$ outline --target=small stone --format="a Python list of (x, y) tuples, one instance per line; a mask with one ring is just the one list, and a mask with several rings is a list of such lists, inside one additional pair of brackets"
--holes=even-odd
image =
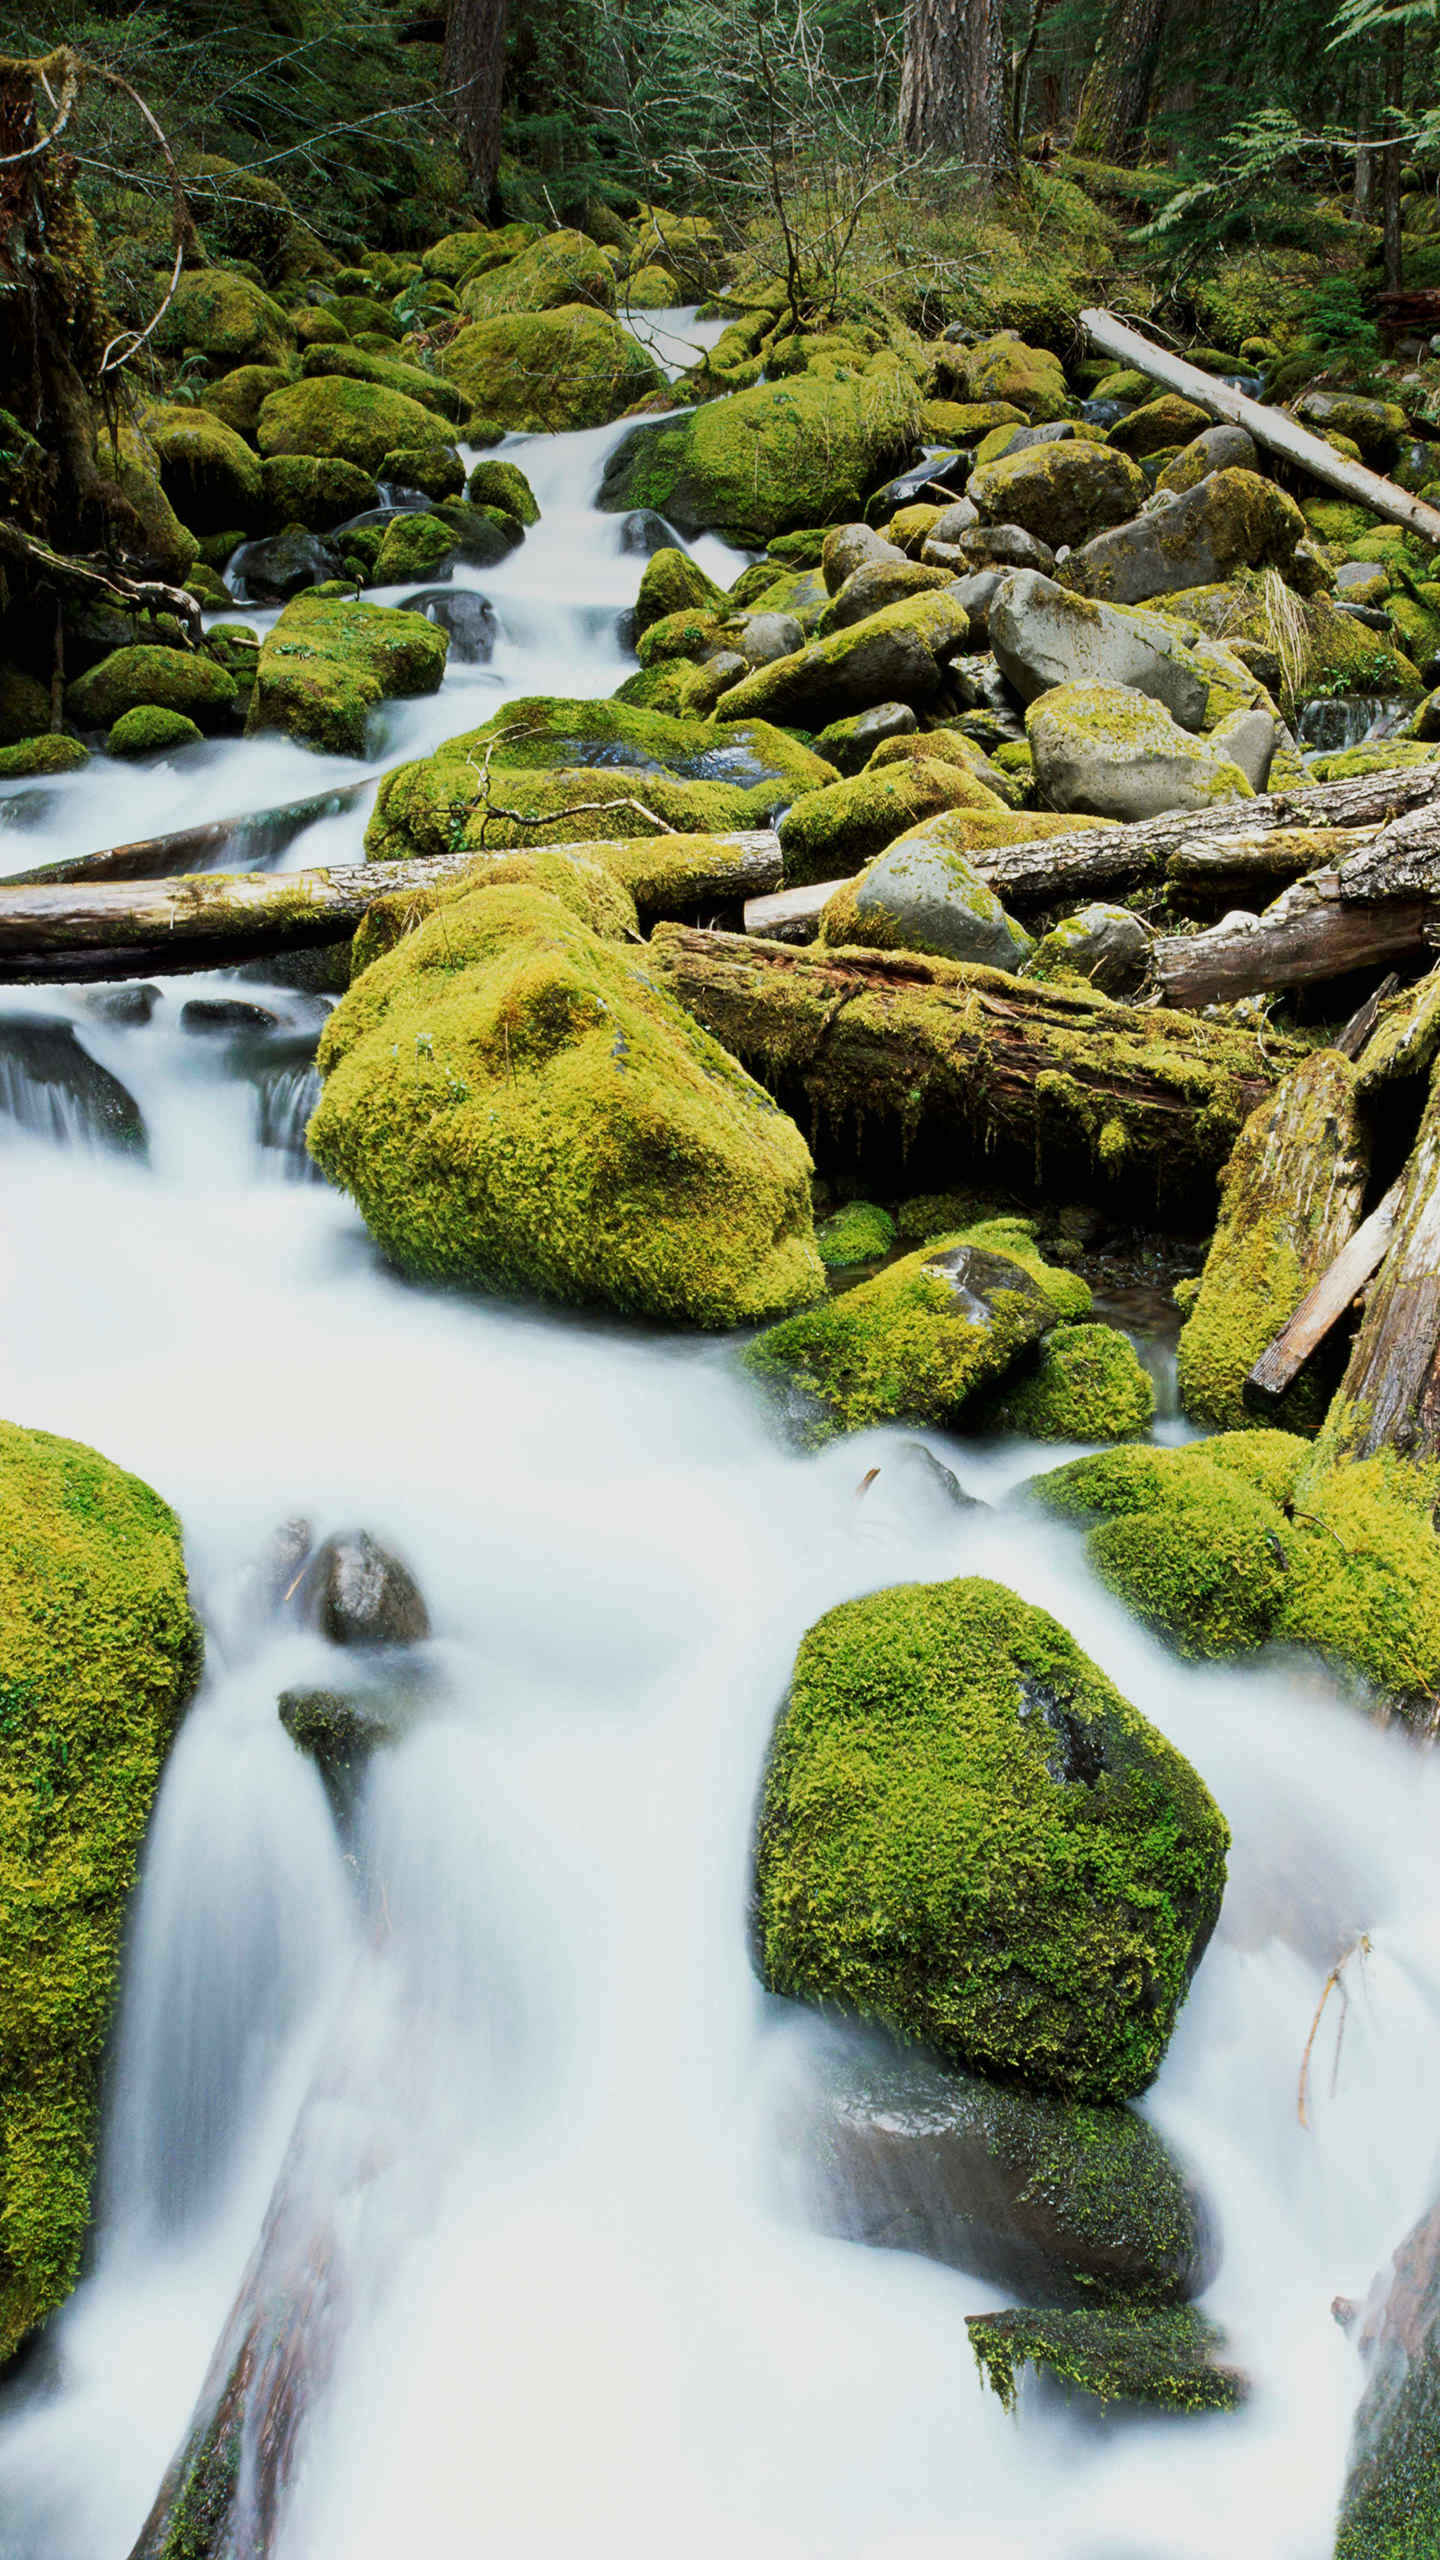
[(407, 1645), (425, 1641), (431, 1630), (425, 1600), (407, 1567), (363, 1530), (329, 1538), (307, 1564), (296, 1595), (300, 1615), (338, 1645)]
[(199, 1035), (227, 1034), (248, 1031), (267, 1031), (279, 1028), (280, 1017), (270, 1009), (255, 1002), (234, 998), (195, 998), (187, 1001), (181, 1009), (180, 1028), (187, 1033)]

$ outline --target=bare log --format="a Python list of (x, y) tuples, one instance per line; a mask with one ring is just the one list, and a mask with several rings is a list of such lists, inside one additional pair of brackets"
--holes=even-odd
[(1383, 1008), (1399, 989), (1402, 983), (1397, 973), (1389, 973), (1356, 1010), (1332, 1044), (1347, 1058), (1358, 1059), (1373, 1033)]
[(1347, 1241), (1274, 1340), (1255, 1363), (1246, 1380), (1245, 1402), (1257, 1406), (1275, 1405), (1301, 1370), (1382, 1263), (1392, 1238), (1403, 1187), (1398, 1181)]
[[(405, 862), (365, 863), (291, 873), (201, 873), (176, 879), (0, 886), (0, 983), (80, 982), (228, 967), (338, 941), (354, 931), (374, 900), (395, 892), (418, 893), (482, 868), (487, 858), (473, 850)], [(773, 885), (781, 873), (778, 838), (766, 829), (702, 839), (672, 837), (587, 847), (533, 848), (600, 858), (630, 889), (643, 916), (741, 900), (749, 890)]]
[(1337, 1455), (1359, 1460), (1387, 1448), (1410, 1460), (1440, 1457), (1440, 1078), (1433, 1078), (1417, 1139), (1404, 1174), (1393, 1239), (1371, 1291), (1346, 1372), (1325, 1432)]
[(4, 876), (0, 889), (33, 885), (163, 879), (240, 856), (254, 863), (278, 856), (309, 825), (352, 806), (381, 778), (376, 772), (321, 794), (263, 811), (210, 821), (155, 837), (137, 840)]
[(1299, 882), (1261, 916), (1232, 919), (1200, 935), (1159, 937), (1151, 947), (1151, 988), (1160, 1003), (1185, 1011), (1238, 1000), (1244, 996), (1333, 979), (1360, 968), (1422, 957), (1438, 911), (1430, 901), (1410, 896), (1382, 906), (1348, 903), (1341, 888), (1343, 873), (1325, 872)]
[(1105, 309), (1082, 311), (1081, 323), (1092, 342), (1123, 365), (1139, 370), (1221, 420), (1244, 427), (1259, 445), (1294, 462), (1316, 479), (1385, 519), (1413, 530), (1432, 545), (1440, 544), (1440, 512), (1364, 465), (1351, 461), (1291, 417), (1236, 390), (1154, 344)]
[(810, 884), (749, 900), (745, 905), (743, 919), (746, 935), (783, 942), (802, 944), (815, 940), (821, 915), (831, 896), (847, 883), (840, 879)]
[(1004, 1148), (1036, 1178), (1050, 1159), (1071, 1189), (1141, 1187), (1151, 1196), (1208, 1190), (1247, 1116), (1301, 1054), (1294, 1043), (1151, 1009), (1111, 1003), (1097, 995), (907, 953), (803, 950), (731, 934), (660, 925), (649, 946), (651, 970), (756, 1076), (819, 1131), (879, 1130), (892, 1154), (920, 1143), (955, 1178), (963, 1165), (993, 1178), (992, 1150)]

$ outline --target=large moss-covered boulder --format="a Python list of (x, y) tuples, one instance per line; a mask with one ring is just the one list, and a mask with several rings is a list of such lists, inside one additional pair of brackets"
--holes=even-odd
[(454, 425), (462, 423), (469, 411), (462, 395), (443, 376), (395, 356), (369, 352), (353, 345), (315, 347), (302, 358), (302, 375), (306, 380), (347, 379), (366, 382), (397, 392), (431, 410)]
[(161, 484), (159, 456), (149, 439), (133, 422), (124, 419), (101, 426), (96, 439), (96, 458), (102, 473), (115, 480), (139, 520), (142, 536), (140, 563), (162, 579), (180, 583), (189, 575), (199, 553), (199, 538), (178, 517)]
[(330, 753), (364, 755), (369, 715), (384, 699), (436, 692), (443, 678), (448, 644), (445, 633), (421, 614), (344, 599), (300, 594), (289, 603), (262, 644), (246, 725), (248, 734), (277, 729), (305, 744)]
[(301, 380), (268, 397), (260, 411), (256, 435), (261, 456), (335, 456), (370, 474), (376, 473), (388, 452), (401, 447), (449, 446), (453, 430), (432, 408), (402, 392), (343, 376)]
[(539, 313), (567, 305), (588, 304), (607, 313), (615, 309), (616, 292), (614, 270), (593, 241), (577, 230), (562, 230), (542, 235), (512, 258), (462, 282), (459, 302), (468, 319), (479, 321), (510, 313)]
[(859, 2011), (933, 2047), (945, 2060), (1089, 2100), (1124, 2099), (1151, 2082), (1220, 1909), (1228, 1836), (1224, 1820), (1194, 1770), (1121, 1695), (1053, 1618), (992, 1581), (968, 1579), (885, 1590), (832, 1609), (803, 1639), (771, 1747), (756, 1841), (756, 1904), (761, 1966), (770, 1989)]
[(611, 316), (589, 304), (572, 303), (546, 312), (514, 312), (475, 322), (460, 330), (442, 353), (441, 366), (475, 411), (497, 428), (530, 432), (574, 431), (606, 424), (641, 400), (664, 389), (664, 376), (635, 338)]
[(1299, 507), (1270, 481), (1251, 471), (1225, 467), (1206, 476), (1194, 488), (1130, 522), (1094, 537), (1063, 566), (1062, 583), (1087, 596), (1117, 604), (1135, 604), (1168, 593), (1226, 580), (1236, 569), (1288, 565), (1307, 529)]
[(378, 488), (375, 478), (355, 464), (329, 455), (287, 454), (268, 457), (260, 465), (265, 520), (276, 529), (298, 524), (313, 532), (323, 532), (378, 505)]
[(245, 273), (222, 267), (195, 269), (183, 275), (156, 331), (156, 342), (165, 353), (195, 352), (211, 359), (219, 372), (245, 364), (284, 366), (293, 362), (295, 345), (292, 327), (283, 309)]
[(32, 737), (16, 740), (0, 748), (0, 780), (6, 781), (55, 775), (78, 769), (88, 761), (88, 751), (81, 741), (61, 733), (40, 733)]
[(1125, 455), (1140, 457), (1184, 447), (1211, 425), (1208, 412), (1175, 393), (1165, 393), (1145, 401), (1110, 428), (1110, 444)]
[(1004, 908), (969, 857), (946, 840), (941, 826), (928, 819), (901, 835), (855, 879), (844, 883), (828, 900), (820, 921), (820, 941), (833, 948), (852, 946), (925, 952), (974, 965), (1017, 972), (1035, 949), (1032, 937)]
[(971, 476), (965, 491), (985, 524), (1017, 524), (1054, 549), (1084, 544), (1100, 532), (1134, 517), (1146, 494), (1145, 479), (1134, 462), (1108, 446), (1077, 440), (1033, 444), (981, 465)]
[(868, 769), (797, 801), (781, 820), (780, 834), (787, 886), (836, 879), (853, 873), (922, 820), (949, 808), (968, 807), (997, 811), (1006, 805), (964, 766), (948, 760), (919, 756)]
[(352, 1192), (373, 1234), (400, 1268), (419, 1278), (602, 1305), (652, 1319), (723, 1327), (803, 1305), (824, 1281), (811, 1225), (808, 1152), (798, 1130), (731, 1058), (619, 948), (538, 887), (468, 886), (360, 976), (327, 1025), (318, 1059), (326, 1086), (308, 1132), (311, 1151), (326, 1174)]
[(768, 662), (726, 689), (718, 713), (726, 721), (756, 718), (817, 728), (841, 715), (897, 700), (913, 708), (928, 705), (940, 691), (948, 664), (965, 649), (972, 633), (969, 614), (951, 586), (898, 601), (837, 632)]
[(841, 1432), (904, 1418), (953, 1427), (972, 1398), (1004, 1376), (1062, 1316), (1083, 1313), (1090, 1300), (1085, 1282), (1041, 1262), (1030, 1230), (1018, 1221), (995, 1221), (932, 1241), (868, 1281), (768, 1331), (745, 1353), (746, 1367), (775, 1405), (795, 1438), (814, 1446)]
[(935, 386), (939, 392), (955, 391), (971, 402), (1002, 402), (1020, 410), (1032, 423), (1046, 423), (1065, 417), (1074, 407), (1059, 359), (1047, 349), (1026, 345), (1014, 331), (1003, 331), (968, 348), (945, 344), (934, 350)]
[[(1048, 805), (1063, 812), (1086, 812), (1120, 821), (1135, 821), (1174, 810), (1204, 811), (1224, 801), (1253, 798), (1256, 785), (1233, 754), (1225, 752), (1231, 741), (1231, 724), (1225, 724), (1210, 737), (1197, 737), (1180, 728), (1160, 702), (1126, 687), (1099, 683), (1057, 685), (1032, 704), (1025, 720), (1039, 791)], [(1276, 731), (1268, 713), (1250, 713), (1240, 718), (1256, 725), (1272, 753)], [(1260, 782), (1270, 765), (1266, 752)]]
[(0, 1423), (0, 1956), (0, 2363), (69, 2292), (79, 2273), (88, 2215), (102, 2061), (115, 2000), (126, 1909), (170, 1734), (201, 1667), (201, 1633), (189, 1604), (179, 1525), (151, 1488), (81, 1444)]
[(163, 490), (181, 519), (198, 534), (253, 529), (264, 514), (261, 468), (254, 452), (240, 433), (204, 408), (173, 405), (152, 410), (146, 418), (147, 431), (158, 457)]
[(1041, 1343), (1034, 1366), (1015, 1374), (986, 1409), (984, 1419), (990, 1427), (1045, 1441), (1119, 1441), (1135, 1438), (1149, 1430), (1155, 1415), (1155, 1387), (1128, 1337), (1117, 1329), (1097, 1322), (1058, 1325)]
[(454, 285), (484, 266), (502, 264), (518, 255), (536, 236), (536, 225), (516, 222), (493, 229), (474, 228), (452, 232), (431, 244), (422, 254), (421, 266), (426, 275)]
[(679, 420), (642, 427), (617, 450), (605, 472), (599, 504), (607, 510), (655, 509), (685, 535), (715, 529), (733, 543), (758, 547), (793, 528), (830, 524), (861, 515), (868, 492), (909, 458), (920, 433), (914, 378), (895, 359), (884, 356), (844, 383), (804, 374), (705, 404)]
[(198, 652), (141, 643), (113, 650), (66, 689), (66, 710), (71, 721), (80, 729), (109, 729), (121, 715), (139, 704), (155, 705), (183, 713), (209, 729), (221, 724), (238, 700), (234, 676), (208, 656)]
[(636, 633), (641, 638), (655, 625), (678, 613), (716, 614), (725, 610), (726, 596), (695, 559), (672, 545), (663, 545), (649, 556), (642, 574), (635, 607)]
[(204, 407), (244, 439), (253, 440), (260, 408), (271, 392), (284, 387), (291, 377), (288, 369), (278, 365), (248, 364), (236, 367), (206, 387)]

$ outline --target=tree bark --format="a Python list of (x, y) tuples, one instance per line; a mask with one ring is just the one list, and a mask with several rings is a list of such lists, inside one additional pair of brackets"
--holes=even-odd
[(1440, 1077), (1434, 1075), (1416, 1143), (1406, 1168), (1393, 1240), (1370, 1294), (1357, 1338), (1325, 1433), (1335, 1456), (1361, 1460), (1387, 1448), (1412, 1461), (1432, 1460), (1440, 1455)]
[(1433, 900), (1407, 897), (1375, 905), (1348, 902), (1342, 894), (1343, 873), (1324, 872), (1302, 881), (1260, 916), (1193, 935), (1159, 938), (1151, 949), (1151, 987), (1158, 1002), (1180, 1010), (1196, 1010), (1215, 1003), (1232, 1003), (1247, 995), (1335, 979), (1360, 968), (1423, 957), (1428, 949), (1427, 932), (1440, 923), (1440, 908)]
[(1136, 157), (1143, 140), (1156, 64), (1171, 0), (1114, 0), (1102, 26), (1080, 98), (1072, 146), (1076, 154), (1122, 165)]
[[(1381, 159), (1381, 186), (1384, 276), (1386, 291), (1400, 291), (1403, 286), (1403, 248), (1401, 222), (1401, 185), (1403, 146), (1398, 134), (1386, 143)], [(1405, 28), (1399, 21), (1385, 30), (1382, 53), (1387, 132), (1394, 130), (1393, 120), (1404, 110)]]
[(460, 147), (472, 187), (492, 219), (498, 214), (497, 190), (507, 0), (448, 0), (442, 73), (446, 102), (455, 121)]
[(971, 170), (982, 193), (990, 191), (999, 177), (1013, 172), (1016, 152), (1006, 113), (1003, 41), (999, 0), (909, 0), (899, 110), (901, 136), (906, 150), (916, 156), (958, 158)]
[(1207, 1198), (1245, 1119), (1301, 1054), (1295, 1044), (1038, 983), (906, 953), (805, 951), (728, 934), (661, 924), (649, 945), (649, 968), (752, 1073), (815, 1127), (848, 1134), (874, 1125), (891, 1161), (914, 1144), (944, 1164), (950, 1182), (972, 1173), (994, 1185), (997, 1148), (1037, 1180), (1047, 1159), (1068, 1188)]

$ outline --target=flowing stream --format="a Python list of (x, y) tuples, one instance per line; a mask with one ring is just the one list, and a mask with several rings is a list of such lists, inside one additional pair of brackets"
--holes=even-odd
[[(1150, 1640), (1093, 1583), (1072, 1534), (1003, 1506), (1024, 1471), (1070, 1452), (929, 1439), (990, 1510), (939, 1507), (898, 1432), (872, 1432), (807, 1459), (777, 1448), (738, 1377), (732, 1345), (416, 1290), (384, 1269), (349, 1203), (318, 1182), (277, 1179), (303, 1111), (303, 1065), (267, 1130), (246, 1046), (184, 1028), (186, 999), (223, 990), (271, 1005), (294, 1049), (319, 1016), (314, 1000), (233, 981), (177, 980), (142, 1024), (103, 1019), (89, 990), (4, 994), (0, 1013), (66, 1021), (144, 1114), (147, 1158), (0, 1119), (0, 1411), (92, 1443), (158, 1486), (182, 1513), (210, 1662), (163, 1781), (135, 1912), (111, 2074), (93, 2263), (41, 2351), (0, 2396), (0, 2560), (124, 2560), (187, 2421), (278, 2181), (288, 2228), (327, 2272), (327, 2305), (276, 2560), (573, 2560), (576, 2551), (743, 2560), (1326, 2560), (1360, 2369), (1330, 2303), (1361, 2294), (1431, 2195), (1440, 2093), (1440, 1912), (1433, 1886), (1440, 1771), (1293, 1666), (1187, 1669)], [(769, 1729), (798, 1637), (824, 1607), (889, 1581), (988, 1572), (1051, 1609), (1202, 1771), (1235, 1830), (1226, 1909), (1146, 2111), (1198, 2177), (1220, 2223), (1224, 2261), (1206, 2302), (1256, 2386), (1243, 2414), (1195, 2420), (1096, 2414), (1031, 2381), (1012, 2420), (979, 2386), (964, 2317), (1005, 2297), (937, 2264), (824, 2236), (807, 2214), (784, 2130), (820, 2061), (817, 2023), (759, 1990), (746, 1953), (748, 1832)], [(616, 628), (644, 565), (589, 502), (617, 430), (513, 443), (545, 511), (521, 550), (482, 578), (502, 633), (489, 667), (456, 667), (437, 698), (386, 712), (377, 763), (422, 750), (521, 692), (608, 693), (629, 664)], [(278, 1692), (334, 1678), (334, 1653), (257, 1609), (252, 1572), (276, 1524), (301, 1514), (322, 1534), (362, 1524), (409, 1561), (437, 1630), (413, 1671), (404, 1739), (375, 1758), (355, 1837), (342, 1846), (317, 1775), (277, 1722)], [(273, 741), (203, 746), (146, 771), (103, 762), (36, 793), (0, 839), (2, 870), (317, 789), (354, 773)], [(307, 828), (283, 861), (357, 858), (365, 812), (352, 806)], [(1308, 2128), (1296, 2108), (1301, 2060), (1330, 1967), (1364, 1934), (1314, 2039)]]

